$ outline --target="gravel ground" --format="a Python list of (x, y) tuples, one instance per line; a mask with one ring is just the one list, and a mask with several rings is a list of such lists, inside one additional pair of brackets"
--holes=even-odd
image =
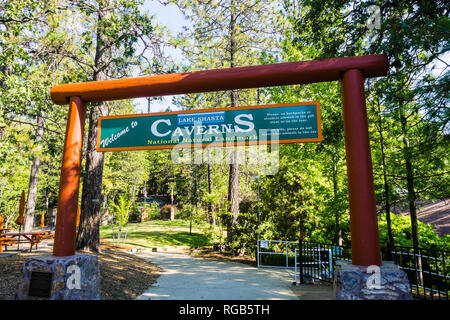
[[(159, 267), (144, 259), (128, 253), (113, 248), (106, 244), (102, 244), (101, 249), (102, 253), (90, 253), (98, 256), (100, 265), (102, 300), (128, 300), (136, 298), (151, 286), (157, 279), (162, 271)], [(39, 255), (43, 253), (21, 253), (8, 256), (0, 256), (0, 300), (8, 300), (13, 299), (18, 283), (22, 276), (22, 266), (25, 259), (32, 256)]]

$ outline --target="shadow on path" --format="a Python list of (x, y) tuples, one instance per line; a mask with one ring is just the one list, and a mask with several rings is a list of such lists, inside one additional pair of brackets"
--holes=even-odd
[(178, 300), (298, 300), (297, 296), (292, 289), (293, 275), (291, 270), (279, 270), (259, 269), (248, 265), (232, 262), (210, 260), (182, 254), (156, 253), (138, 254), (165, 269), (157, 281), (137, 299), (142, 300), (159, 300), (163, 299)]

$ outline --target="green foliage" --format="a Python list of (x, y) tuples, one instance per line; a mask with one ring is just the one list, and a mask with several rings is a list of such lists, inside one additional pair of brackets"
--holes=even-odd
[(141, 221), (141, 212), (139, 203), (134, 202), (130, 208), (129, 217), (129, 222), (133, 222), (138, 223)]
[(148, 208), (148, 219), (152, 220), (156, 218), (157, 218), (159, 210), (159, 206), (157, 202), (154, 201), (149, 204), (145, 203), (144, 206), (144, 207)]
[[(124, 194), (119, 194), (117, 203), (112, 202), (113, 212), (113, 219), (111, 228), (114, 235), (114, 224), (117, 228), (117, 235), (116, 240), (117, 240), (116, 244), (120, 244), (122, 240), (123, 231), (126, 227), (128, 223), (130, 209), (132, 205), (132, 201)], [(124, 238), (127, 239), (127, 232)]]
[[(448, 55), (448, 9), (445, 1), (397, 2), (376, 0), (367, 2), (314, 0), (300, 1), (227, 1), (169, 0), (181, 9), (191, 24), (176, 37), (170, 37), (157, 21), (142, 10), (143, 1), (109, 0), (105, 1), (57, 1), (24, 0), (20, 1), (3, 1), (0, 6), (0, 207), (11, 227), (17, 215), (20, 193), (28, 187), (30, 162), (37, 155), (41, 160), (36, 212), (56, 206), (59, 189), (59, 176), (67, 108), (53, 106), (48, 91), (55, 84), (92, 80), (98, 70), (109, 70), (109, 76), (119, 78), (137, 74), (173, 72), (175, 68), (188, 71), (331, 57), (383, 53), (389, 57), (390, 69), (387, 77), (367, 80), (367, 103), (376, 199), (379, 208), (394, 202), (414, 202), (419, 199), (447, 198), (450, 193), (449, 156), (449, 82), (448, 63), (443, 63)], [(227, 244), (235, 252), (254, 252), (256, 239), (309, 240), (320, 242), (350, 244), (345, 152), (340, 85), (336, 82), (242, 90), (238, 94), (238, 104), (246, 105), (320, 100), (323, 138), (322, 143), (281, 145), (278, 174), (260, 177), (260, 206), (258, 202), (258, 187), (253, 178), (260, 169), (245, 162), (241, 167), (240, 186), (241, 214)], [(191, 239), (185, 230), (167, 242), (198, 244), (224, 241), (226, 229), (231, 220), (228, 199), (229, 165), (212, 163), (212, 191), (208, 190), (207, 165), (176, 164), (170, 160), (171, 150), (105, 153), (103, 187), (104, 206), (114, 212), (114, 222), (122, 233), (128, 221), (141, 221), (138, 200), (145, 183), (150, 194), (170, 196), (173, 189), (174, 204), (180, 209), (177, 216), (197, 224), (215, 219), (217, 227), (200, 228), (206, 236), (194, 234)], [(173, 103), (184, 109), (227, 107), (233, 102), (229, 91), (179, 96)], [(412, 245), (411, 218), (392, 215), (392, 229), (396, 245)], [(420, 246), (449, 249), (449, 237), (438, 238), (431, 226), (418, 222)], [(161, 42), (172, 44), (183, 51), (186, 59), (182, 66), (173, 63), (159, 51)], [(369, 5), (379, 5), (381, 10), (381, 29), (371, 29), (366, 25)], [(129, 101), (109, 102), (110, 113), (114, 115), (136, 113), (136, 107)], [(40, 144), (36, 143), (35, 130), (38, 116), (44, 117), (44, 133)], [(96, 45), (111, 51), (101, 66), (96, 66)], [(381, 246), (387, 242), (386, 219), (382, 213), (379, 222)], [(149, 219), (158, 217), (156, 203), (149, 205)], [(99, 19), (104, 4), (111, 5), (106, 14)], [(154, 234), (146, 234), (138, 243), (154, 238)]]
[[(54, 53), (48, 50), (44, 55), (41, 50), (46, 34), (50, 31), (45, 19), (53, 12), (55, 4), (51, 2), (28, 0), (19, 2), (13, 1), (3, 1), (0, 5), (1, 16), (0, 21), (0, 199), (0, 205), (8, 223), (14, 221), (18, 212), (17, 207), (21, 192), (28, 189), (30, 161), (37, 156), (41, 159), (41, 167), (53, 167), (59, 169), (61, 156), (61, 143), (65, 132), (59, 129), (65, 124), (65, 111), (61, 108), (54, 108), (49, 97), (49, 88), (54, 81), (58, 81), (60, 75), (58, 68), (68, 66), (62, 60), (58, 65), (54, 63)], [(52, 192), (59, 183), (59, 178), (47, 169), (46, 176), (43, 180), (48, 184), (47, 193), (42, 190), (39, 194), (37, 210), (45, 209), (45, 197), (49, 198), (49, 204), (56, 202), (57, 192)], [(44, 134), (40, 143), (36, 143), (35, 130), (38, 116), (42, 116), (44, 120)]]
[(141, 151), (134, 152), (126, 151), (124, 152), (107, 153), (105, 161), (104, 178), (103, 182), (104, 192), (108, 194), (110, 198), (122, 192), (125, 192), (134, 198), (142, 187), (147, 177), (148, 163), (146, 160), (146, 153)]
[(227, 238), (226, 245), (235, 254), (241, 254), (245, 253), (250, 254), (254, 254), (256, 249), (257, 235), (258, 228), (254, 228), (257, 226), (257, 216), (252, 211), (247, 213), (241, 213), (238, 218), (236, 226), (234, 227), (230, 238)]
[(228, 212), (229, 203), (230, 202), (226, 201), (224, 206), (214, 213), (217, 222), (218, 219), (219, 225), (218, 223), (219, 231), (219, 244), (222, 245), (224, 244), (224, 237), (226, 237), (228, 233), (228, 231), (226, 235), (225, 232), (225, 226), (229, 226), (233, 215), (229, 210)]
[(132, 201), (124, 194), (119, 194), (117, 203), (112, 203), (112, 207), (114, 208), (113, 220), (117, 225), (120, 229), (121, 228), (125, 227), (128, 222), (129, 215), (130, 209), (132, 205)]
[(206, 211), (200, 205), (196, 205), (186, 202), (188, 203), (183, 204), (181, 208), (178, 212), (176, 216), (178, 220), (179, 219), (189, 220), (191, 219), (197, 223), (201, 222), (206, 220)]
[[(447, 235), (440, 237), (436, 234), (432, 225), (426, 224), (419, 221), (418, 223), (419, 235), (419, 240), (422, 248), (445, 250), (450, 250), (450, 235)], [(408, 216), (402, 216), (391, 213), (391, 222), (395, 245), (412, 247), (413, 245), (411, 231), (411, 223)], [(384, 214), (379, 216), (378, 224), (379, 228), (380, 242), (384, 249), (388, 242), (388, 238), (386, 220), (386, 215)]]
[(130, 210), (129, 221), (138, 223), (141, 222), (141, 217), (142, 211), (145, 207), (148, 211), (148, 219), (151, 220), (156, 219), (159, 217), (158, 210), (159, 212), (159, 207), (158, 202), (154, 201), (150, 203), (140, 203), (134, 202), (132, 205)]
[[(445, 62), (442, 72), (435, 72), (436, 66), (442, 62), (448, 52), (448, 30), (444, 31), (442, 27), (448, 19), (447, 14), (448, 9), (444, 1), (414, 3), (406, 1), (395, 3), (383, 1), (360, 2), (346, 1), (338, 1), (329, 6), (326, 0), (303, 1), (297, 8), (294, 1), (284, 1), (285, 11), (293, 27), (291, 32), (287, 31), (284, 47), (289, 57), (306, 57), (311, 59), (380, 53), (388, 55), (391, 69), (386, 77), (368, 80), (367, 102), (377, 203), (388, 206), (395, 201), (409, 202), (411, 208), (415, 208), (415, 200), (445, 198), (449, 196), (448, 183), (449, 176), (448, 149), (448, 114), (447, 110), (448, 99), (443, 92), (448, 85), (444, 84), (448, 76), (448, 66)], [(370, 28), (367, 22), (372, 12), (368, 9), (374, 5), (380, 7), (380, 28)], [(337, 126), (326, 133), (328, 120), (324, 117), (324, 138), (339, 131)], [(410, 226), (413, 236), (418, 230), (414, 227), (416, 218), (412, 209)], [(346, 206), (336, 206), (330, 202), (332, 211), (341, 211), (340, 218), (344, 218), (342, 209)], [(336, 147), (336, 140), (332, 138), (331, 146)], [(430, 233), (419, 225), (420, 232)], [(338, 193), (334, 192), (334, 199), (338, 199)], [(330, 159), (332, 153), (325, 158)]]
[(189, 203), (185, 203), (187, 204), (183, 204), (176, 217), (178, 219), (189, 219), (190, 217), (195, 215), (195, 206)]

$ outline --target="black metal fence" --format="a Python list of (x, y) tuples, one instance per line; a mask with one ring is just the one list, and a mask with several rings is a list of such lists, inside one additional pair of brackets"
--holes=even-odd
[(414, 249), (413, 247), (395, 246), (391, 252), (393, 261), (406, 273), (409, 279), (412, 294), (417, 298), (421, 299), (442, 300), (449, 300), (450, 290), (450, 251), (430, 249)]
[(351, 248), (337, 245), (330, 245), (319, 243), (304, 241), (299, 241), (299, 251), (297, 259), (299, 273), (300, 283), (309, 283), (315, 281), (333, 282), (335, 265), (336, 260), (351, 260)]
[[(419, 299), (448, 300), (450, 293), (450, 251), (429, 249), (421, 249), (415, 250), (411, 247), (397, 246), (389, 251), (385, 250), (382, 252), (384, 260), (393, 260), (408, 276), (412, 293), (414, 297)], [(351, 260), (351, 248), (349, 247), (311, 242), (304, 241), (300, 241), (297, 262), (300, 283), (309, 283), (315, 281), (332, 282), (334, 277), (335, 264), (337, 260)]]

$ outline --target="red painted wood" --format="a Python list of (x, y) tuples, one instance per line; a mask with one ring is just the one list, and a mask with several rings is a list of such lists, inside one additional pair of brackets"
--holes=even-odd
[(60, 179), (60, 184), (55, 231), (53, 254), (55, 256), (69, 256), (75, 253), (76, 222), (78, 203), (79, 187), (81, 164), (82, 144), (83, 140), (86, 110), (86, 105), (84, 101), (78, 97), (72, 97), (70, 101), (66, 131)]
[(381, 261), (375, 197), (374, 191), (372, 165), (369, 140), (364, 88), (364, 75), (358, 70), (349, 70), (342, 75), (342, 94), (347, 167), (349, 198), (350, 220), (352, 255), (352, 263), (355, 265), (367, 266), (372, 265), (381, 265)]
[(136, 78), (66, 84), (56, 86), (52, 88), (51, 95), (52, 101), (59, 105), (67, 104), (71, 96), (79, 96), (86, 102), (126, 99), (143, 97), (171, 95), (237, 89), (310, 83), (328, 81), (337, 81), (345, 71), (352, 69), (360, 69), (366, 78), (387, 75), (388, 61), (386, 55), (369, 55), (354, 57), (336, 58), (321, 60), (283, 63), (266, 65), (231, 68), (152, 76), (148, 76)]

